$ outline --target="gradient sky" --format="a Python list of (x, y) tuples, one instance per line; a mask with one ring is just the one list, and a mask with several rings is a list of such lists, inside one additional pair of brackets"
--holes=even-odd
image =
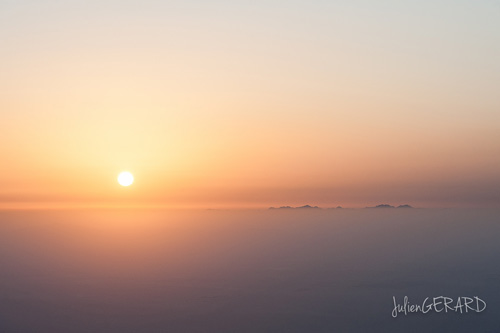
[[(48, 1), (2, 0), (0, 10), (0, 208), (135, 205), (179, 207), (259, 207), (306, 204), (361, 207), (381, 203), (408, 203), (418, 206), (498, 206), (500, 202), (500, 5), (498, 1), (185, 1), (122, 0), (118, 1)], [(118, 186), (115, 176), (124, 169), (133, 172), (137, 181), (129, 189)]]

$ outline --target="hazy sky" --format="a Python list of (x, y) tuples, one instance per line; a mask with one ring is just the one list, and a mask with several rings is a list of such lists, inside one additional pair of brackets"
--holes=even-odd
[[(488, 206), (500, 204), (500, 2), (496, 1), (188, 1), (44, 1), (2, 0), (0, 4), (0, 207), (123, 204), (214, 207), (233, 207), (306, 204), (364, 206), (383, 202), (421, 206)], [(124, 169), (133, 172), (137, 180), (131, 188), (119, 187), (115, 176)]]

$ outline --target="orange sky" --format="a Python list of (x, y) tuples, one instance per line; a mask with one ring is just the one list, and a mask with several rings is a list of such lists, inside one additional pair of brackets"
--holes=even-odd
[[(488, 4), (460, 4), (442, 11), (445, 2), (404, 5), (395, 1), (383, 9), (369, 2), (345, 3), (286, 4), (275, 0), (265, 4), (223, 3), (199, 4), (189, 1), (172, 7), (152, 1), (104, 2), (45, 3), (21, 1), (0, 4), (2, 49), (0, 56), (0, 208), (66, 207), (79, 206), (254, 207), (308, 204), (361, 207), (385, 202), (395, 204), (408, 203), (418, 206), (495, 206), (500, 202), (500, 105), (497, 89), (500, 83), (499, 47), (500, 27)], [(118, 186), (115, 176), (124, 169), (132, 172), (137, 180), (129, 189)]]

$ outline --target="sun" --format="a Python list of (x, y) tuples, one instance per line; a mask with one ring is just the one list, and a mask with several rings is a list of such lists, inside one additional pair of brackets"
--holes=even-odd
[(126, 172), (122, 172), (119, 174), (117, 179), (119, 184), (123, 186), (130, 186), (134, 181), (134, 177), (130, 172), (124, 171)]

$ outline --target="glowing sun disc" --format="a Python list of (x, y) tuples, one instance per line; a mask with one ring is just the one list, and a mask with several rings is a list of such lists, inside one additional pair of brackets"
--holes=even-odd
[(118, 176), (118, 178), (117, 179), (119, 184), (123, 186), (128, 186), (132, 184), (134, 180), (134, 179), (133, 175), (129, 172), (121, 172)]

